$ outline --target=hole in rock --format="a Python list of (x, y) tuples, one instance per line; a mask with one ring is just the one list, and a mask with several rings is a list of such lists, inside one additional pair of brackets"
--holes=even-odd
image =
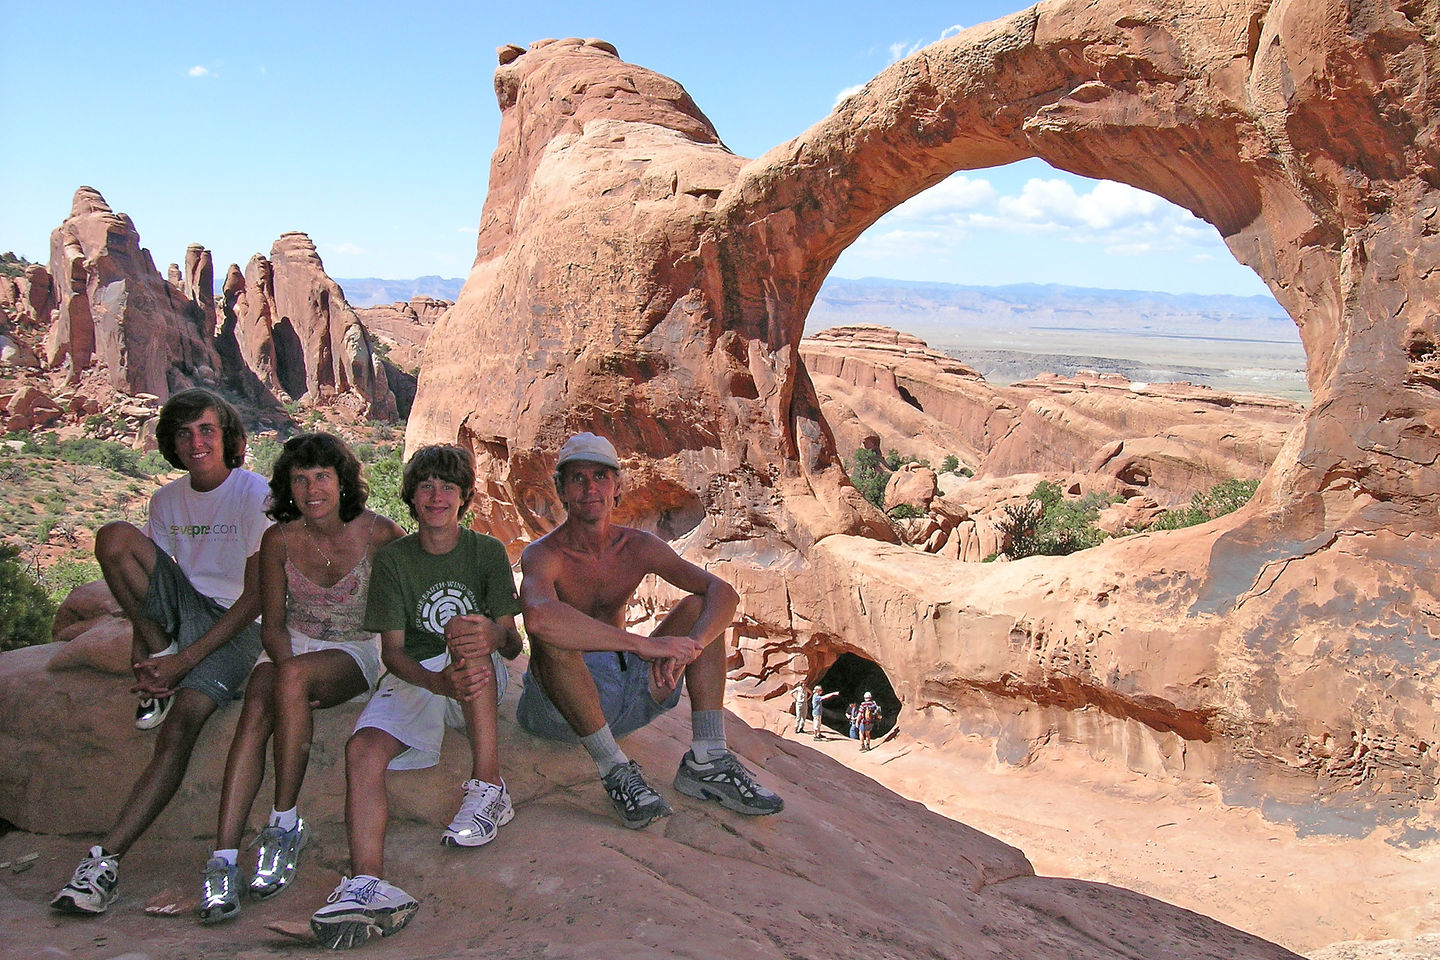
[(870, 692), (882, 711), (882, 717), (872, 731), (872, 738), (877, 740), (896, 726), (901, 705), (882, 666), (868, 659), (848, 652), (841, 655), (817, 682), (825, 692), (838, 691), (841, 695), (825, 700), (821, 719), (828, 728), (848, 735), (850, 725), (845, 713), (850, 703), (859, 703), (866, 692)]

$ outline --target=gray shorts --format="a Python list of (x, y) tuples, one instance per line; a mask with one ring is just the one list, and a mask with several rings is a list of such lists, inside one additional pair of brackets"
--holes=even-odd
[[(614, 651), (584, 653), (585, 663), (595, 681), (604, 715), (613, 735), (619, 737), (639, 729), (678, 703), (684, 683), (683, 679), (663, 702), (657, 702), (651, 695), (649, 685), (649, 663), (633, 653), (623, 653), (624, 667)], [(523, 678), (523, 688), (516, 710), (517, 720), (522, 728), (535, 735), (552, 740), (574, 743), (580, 739), (528, 669)]]
[[(151, 573), (143, 615), (158, 624), (180, 649), (188, 647), (213, 626), (226, 609), (213, 599), (199, 593), (173, 559), (157, 547), (155, 564)], [(223, 706), (243, 693), (245, 682), (262, 648), (259, 623), (253, 621), (228, 642), (220, 646), (185, 675), (177, 687), (197, 690)]]

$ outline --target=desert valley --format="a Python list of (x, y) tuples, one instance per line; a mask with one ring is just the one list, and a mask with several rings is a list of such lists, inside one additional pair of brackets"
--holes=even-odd
[[(174, 390), (201, 384), (232, 397), (251, 423), (256, 469), (288, 432), (329, 428), (362, 449), (378, 493), (407, 449), (442, 440), (475, 452), (482, 491), (470, 521), (518, 552), (563, 517), (550, 477), (560, 440), (579, 429), (613, 437), (627, 470), (624, 516), (736, 585), (744, 599), (727, 636), (732, 745), (788, 803), (762, 822), (683, 802), (662, 829), (616, 830), (582, 756), (526, 735), (513, 723), (517, 671), (501, 708), (504, 767), (518, 815), (502, 841), (471, 857), (433, 842), (463, 750), (449, 740), (439, 768), (392, 779), (392, 861), (418, 881), (423, 920), (384, 948), (398, 956), (1350, 958), (1440, 956), (1440, 717), (1440, 336), (1435, 313), (1440, 151), (1428, 81), (1440, 6), (1355, 2), (1094, 4), (1059, 0), (957, 34), (895, 63), (812, 128), (754, 160), (733, 155), (678, 81), (626, 62), (601, 39), (501, 47), (494, 85), (502, 122), (471, 271), (456, 294), (357, 306), (299, 231), (223, 273), (197, 242), (162, 275), (131, 219), (82, 185), (40, 264), (8, 259), (0, 284), (0, 476), (10, 508), (2, 536), (63, 602), (42, 641), (0, 653), (0, 936), (17, 956), (250, 957), (314, 955), (287, 935), (346, 870), (341, 746), (359, 708), (348, 704), (319, 718), (305, 802), (318, 834), (296, 890), (217, 929), (190, 916), (233, 716), (206, 729), (183, 790), (127, 860), (123, 899), (103, 920), (51, 916), (44, 904), (120, 800), (94, 785), (129, 782), (150, 745), (128, 722), (129, 626), (83, 564), (100, 521), (137, 516), (166, 471), (151, 456), (157, 407)], [(1136, 307), (1115, 291), (1028, 291), (1046, 304), (1000, 308), (1015, 291), (950, 288), (885, 294), (883, 281), (825, 281), (835, 257), (885, 211), (949, 174), (1026, 157), (1155, 191), (1202, 216), (1270, 287), (1279, 306), (1231, 302), (1220, 320), (1155, 296)], [(861, 755), (834, 714), (828, 740), (794, 735), (787, 693), (796, 682), (875, 693), (887, 711), (882, 743)], [(673, 715), (626, 739), (627, 751), (659, 770), (688, 732)], [(630, 617), (643, 624), (672, 602), (662, 583), (644, 591)]]

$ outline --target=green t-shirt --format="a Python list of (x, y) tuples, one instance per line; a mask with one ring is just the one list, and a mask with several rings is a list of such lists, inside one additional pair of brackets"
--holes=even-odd
[(410, 534), (383, 546), (376, 553), (366, 603), (364, 630), (380, 632), (404, 629), (406, 653), (419, 662), (445, 652), (444, 625), (455, 615), (478, 613), (495, 620), (522, 611), (508, 559), (503, 546), (493, 538), (462, 527), (457, 547), (444, 555), (433, 555), (422, 549), (419, 534)]

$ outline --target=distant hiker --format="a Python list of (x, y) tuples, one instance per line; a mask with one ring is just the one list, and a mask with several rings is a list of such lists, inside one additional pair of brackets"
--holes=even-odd
[(213, 923), (239, 914), (242, 891), (238, 855), (246, 821), (265, 771), (267, 744), (274, 734), (275, 802), (265, 828), (257, 835), (258, 855), (247, 889), (258, 900), (278, 894), (294, 876), (300, 853), (309, 840), (309, 826), (298, 814), (297, 803), (311, 748), (312, 710), (341, 704), (371, 690), (382, 672), (379, 635), (361, 628), (373, 559), (378, 548), (404, 534), (399, 525), (366, 509), (368, 491), (357, 457), (341, 439), (321, 432), (290, 437), (275, 463), (269, 486), (272, 500), (266, 514), (277, 522), (263, 536), (259, 557), (263, 617), (261, 635), (265, 650), (249, 677), (243, 709), (229, 750), (218, 813), (215, 848), (204, 869), (199, 913), (202, 922)]
[(854, 740), (858, 739), (859, 735), (858, 728), (858, 722), (859, 704), (855, 702), (851, 702), (847, 708), (846, 713), (846, 717), (849, 723), (849, 739)]
[(860, 749), (863, 751), (871, 749), (871, 731), (882, 715), (880, 706), (874, 701), (871, 693), (867, 691), (857, 708), (856, 723), (860, 739)]
[[(135, 781), (110, 831), (89, 852), (50, 905), (59, 912), (102, 914), (116, 897), (119, 860), (168, 804), (181, 783), (196, 740), (210, 715), (241, 693), (262, 645), (256, 617), (261, 611), (258, 556), (262, 537), (270, 522), (263, 513), (269, 491), (265, 479), (240, 467), (245, 455), (246, 430), (232, 405), (201, 388), (177, 392), (162, 406), (155, 434), (162, 457), (188, 474), (163, 486), (151, 497), (146, 531), (124, 522), (109, 522), (96, 533), (95, 553), (107, 584), (132, 628), (131, 662), (136, 683), (130, 689), (141, 697), (134, 718), (138, 729), (159, 729), (152, 758)], [(111, 788), (97, 783), (96, 798), (108, 799)]]
[[(734, 616), (740, 598), (725, 580), (679, 557), (669, 545), (654, 535), (610, 522), (623, 490), (618, 458), (611, 441), (587, 432), (568, 439), (559, 452), (554, 481), (567, 514), (565, 522), (526, 548), (521, 558), (524, 617), (531, 644), (531, 656), (516, 719), (528, 732), (557, 741), (580, 742), (594, 760), (608, 795), (624, 825), (635, 830), (671, 813), (670, 805), (644, 780), (639, 765), (624, 754), (614, 740), (643, 726), (679, 702), (682, 679), (689, 686), (693, 744), (680, 763), (672, 786), (689, 797), (713, 800), (734, 811), (755, 816), (781, 811), (782, 799), (759, 784), (726, 746), (722, 708), (726, 677), (724, 632)], [(643, 578), (652, 573), (686, 594), (649, 636), (624, 630), (624, 610)]]
[(363, 711), (346, 746), (346, 819), (353, 876), (343, 878), (326, 903), (311, 918), (311, 929), (322, 944), (333, 949), (359, 946), (372, 936), (389, 936), (405, 926), (418, 908), (417, 900), (384, 879), (384, 840), (388, 818), (386, 770), (422, 769), (437, 764), (446, 726), (464, 729), (470, 738), (471, 766), (459, 811), (441, 837), (445, 845), (471, 847), (489, 843), (514, 814), (499, 768), (497, 703), (508, 677), (504, 661), (520, 654), (523, 645), (514, 620), (520, 605), (505, 548), (497, 541), (459, 524), (475, 493), (475, 462), (467, 449), (432, 444), (416, 451), (404, 467), (401, 496), (419, 526), (419, 531), (386, 544), (376, 552), (362, 627), (380, 633), (382, 660), (389, 673)]
[(795, 734), (803, 733), (808, 700), (803, 684), (796, 684), (792, 693), (795, 718)]
[(813, 736), (817, 740), (824, 740), (822, 720), (824, 700), (839, 696), (839, 691), (833, 691), (829, 693), (823, 693), (821, 688), (818, 684), (813, 690), (811, 698), (811, 713), (814, 726)]

